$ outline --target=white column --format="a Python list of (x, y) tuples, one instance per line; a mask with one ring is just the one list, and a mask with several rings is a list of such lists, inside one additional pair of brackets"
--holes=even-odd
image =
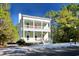
[(41, 36), (43, 44), (44, 44), (44, 41), (43, 32), (41, 32)]
[(43, 22), (41, 22), (41, 29), (43, 29)]
[(22, 28), (23, 32), (23, 39), (25, 34), (24, 33), (24, 24), (25, 26), (24, 22), (23, 17), (22, 15), (22, 20), (23, 30)]
[[(33, 19), (33, 28), (35, 28), (35, 21)], [(35, 31), (33, 31), (33, 38), (35, 38)]]
[(35, 21), (33, 19), (33, 29), (35, 26)]
[(35, 40), (35, 31), (33, 31), (33, 37)]

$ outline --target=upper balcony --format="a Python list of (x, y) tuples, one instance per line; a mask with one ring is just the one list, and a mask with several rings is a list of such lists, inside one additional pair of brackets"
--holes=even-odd
[(50, 23), (51, 19), (47, 18), (38, 17), (32, 16), (22, 15), (22, 14), (18, 17), (21, 17), (19, 19), (20, 27), (24, 30), (26, 30), (31, 31), (29, 30), (33, 31), (31, 30), (40, 31), (49, 31), (50, 29)]
[[(49, 30), (50, 28), (50, 23), (46, 22), (36, 21), (28, 20), (24, 20), (24, 22), (21, 22), (23, 26), (23, 28), (27, 30), (32, 30), (30, 29), (35, 30)], [(22, 26), (21, 25), (21, 27), (22, 27)]]
[(44, 26), (36, 26), (30, 25), (26, 25), (22, 28), (24, 28), (24, 30), (31, 31), (47, 31), (45, 32), (49, 31), (48, 32), (50, 31), (50, 27), (46, 26), (48, 25)]
[(29, 25), (25, 25), (24, 28), (33, 28), (38, 29), (42, 29), (42, 26), (37, 26)]

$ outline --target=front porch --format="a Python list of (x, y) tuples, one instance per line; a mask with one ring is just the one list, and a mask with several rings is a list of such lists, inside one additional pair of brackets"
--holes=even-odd
[(49, 37), (48, 32), (42, 32), (30, 31), (25, 31), (23, 35), (22, 39), (24, 39), (24, 41), (30, 43), (34, 43), (38, 42), (38, 43), (42, 42), (42, 43), (50, 41), (49, 40), (49, 39), (48, 35)]

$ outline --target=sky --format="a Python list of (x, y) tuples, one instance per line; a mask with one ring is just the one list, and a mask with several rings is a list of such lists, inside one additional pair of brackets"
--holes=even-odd
[(43, 17), (46, 13), (47, 12), (51, 10), (57, 11), (61, 10), (61, 7), (67, 5), (66, 3), (61, 4), (63, 3), (13, 3), (11, 4), (10, 5), (10, 10), (11, 18), (12, 20), (14, 25), (17, 25), (18, 23), (19, 18), (18, 20), (18, 14), (20, 13), (28, 15), (35, 16)]

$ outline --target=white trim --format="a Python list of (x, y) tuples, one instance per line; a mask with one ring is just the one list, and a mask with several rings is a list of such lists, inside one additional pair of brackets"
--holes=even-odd
[(49, 24), (50, 20), (42, 20), (44, 19), (40, 20), (42, 19), (33, 18), (27, 17), (23, 17), (23, 20), (27, 20), (25, 19), (30, 20), (34, 21), (33, 20), (35, 21), (39, 21), (48, 22)]
[(29, 29), (25, 28), (22, 30), (27, 31), (32, 31), (43, 32), (50, 32), (50, 29), (39, 29), (27, 28)]
[(42, 17), (34, 16), (26, 15), (22, 14), (23, 17), (33, 18), (45, 20), (52, 20), (49, 18)]

